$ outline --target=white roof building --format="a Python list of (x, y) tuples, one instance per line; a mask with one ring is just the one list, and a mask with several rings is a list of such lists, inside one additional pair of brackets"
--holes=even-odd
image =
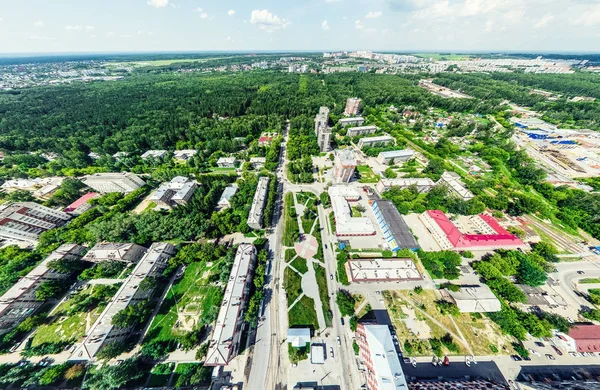
[(197, 187), (196, 182), (188, 178), (182, 176), (178, 176), (173, 178), (170, 182), (161, 184), (161, 185), (148, 199), (156, 203), (160, 206), (170, 207), (185, 204), (191, 199)]
[(98, 173), (85, 176), (82, 180), (83, 183), (100, 193), (109, 193), (113, 192), (130, 193), (140, 188), (146, 184), (140, 177), (133, 173), (127, 172), (119, 172), (115, 173)]
[(469, 200), (474, 198), (474, 194), (469, 190), (465, 186), (460, 177), (457, 173), (453, 172), (449, 172), (445, 171), (442, 175), (438, 183), (443, 183), (447, 185), (449, 189), (450, 194), (458, 197), (464, 200)]
[(104, 261), (109, 261), (113, 260), (131, 263), (136, 263), (141, 259), (147, 249), (134, 243), (109, 243), (105, 242), (96, 244), (93, 248), (89, 250), (82, 260), (97, 263)]
[(393, 187), (399, 187), (403, 189), (408, 188), (415, 185), (420, 193), (427, 192), (437, 184), (429, 178), (400, 178), (396, 179), (381, 179), (376, 186), (376, 189), (379, 194), (384, 194), (382, 193), (386, 191)]
[(225, 168), (234, 168), (237, 161), (238, 160), (234, 157), (222, 157), (217, 160), (217, 163), (218, 167)]
[(360, 117), (341, 118), (339, 121), (342, 127), (346, 127), (348, 125), (359, 125), (359, 126), (363, 124), (365, 120), (364, 118), (359, 116)]
[(40, 235), (47, 230), (53, 229), (62, 225), (72, 217), (61, 211), (56, 210), (41, 205), (34, 202), (15, 202), (0, 206), (0, 238), (6, 240), (13, 242), (24, 242), (30, 244), (37, 244)]
[(392, 137), (388, 135), (382, 135), (384, 136), (369, 137), (365, 138), (361, 138), (358, 143), (357, 146), (362, 149), (365, 146), (372, 146), (376, 144), (385, 144), (394, 143), (395, 145), (395, 139)]
[(360, 356), (366, 367), (367, 385), (367, 389), (388, 390), (408, 390), (407, 384), (393, 340), (388, 325), (359, 324), (357, 331), (357, 342), (360, 348)]
[(224, 209), (232, 206), (230, 202), (232, 197), (237, 193), (238, 189), (237, 185), (233, 184), (228, 184), (225, 188), (218, 202), (218, 205), (219, 209)]
[(457, 293), (447, 289), (443, 290), (450, 296), (450, 300), (458, 306), (461, 313), (471, 313), (476, 312), (481, 313), (501, 311), (501, 303), (494, 293), (485, 285), (462, 287)]
[(263, 225), (263, 215), (265, 205), (267, 200), (267, 196), (269, 187), (270, 178), (265, 176), (259, 178), (257, 188), (253, 200), (247, 222), (248, 226), (252, 228), (257, 230), (262, 229)]
[(372, 126), (367, 126), (351, 127), (347, 129), (346, 134), (346, 135), (350, 137), (354, 137), (360, 135), (366, 135), (375, 133), (378, 129), (378, 127), (374, 126), (370, 125)]
[(298, 348), (305, 347), (307, 343), (310, 343), (311, 335), (311, 330), (308, 328), (289, 328), (287, 334), (287, 343), (291, 343), (292, 347)]
[(190, 149), (188, 150), (178, 150), (174, 152), (174, 156), (175, 160), (182, 161), (186, 161), (197, 154), (197, 150)]
[(264, 167), (264, 166), (266, 162), (266, 158), (264, 157), (251, 157), (249, 163), (255, 168), (257, 168)]
[(161, 159), (167, 156), (167, 150), (148, 150), (141, 155), (141, 159), (145, 160), (150, 158)]
[(352, 217), (352, 211), (347, 199), (345, 197), (348, 191), (341, 186), (331, 186), (328, 190), (334, 214), (337, 236), (367, 236), (374, 235), (376, 231), (373, 223), (369, 217)]
[(414, 157), (414, 153), (411, 149), (402, 150), (386, 151), (379, 153), (377, 159), (381, 164), (395, 163), (399, 161), (403, 162), (411, 159)]
[(244, 327), (243, 315), (252, 283), (254, 266), (257, 252), (253, 244), (240, 244), (237, 251), (224, 294), (223, 300), (211, 338), (205, 360), (205, 366), (225, 366), (236, 356), (240, 346), (241, 335)]

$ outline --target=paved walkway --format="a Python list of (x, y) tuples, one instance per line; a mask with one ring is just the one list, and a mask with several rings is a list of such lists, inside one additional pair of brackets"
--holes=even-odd
[(326, 324), (323, 312), (323, 306), (320, 298), (318, 285), (316, 281), (316, 274), (314, 269), (314, 265), (312, 260), (308, 260), (307, 263), (308, 268), (308, 272), (302, 276), (302, 287), (304, 294), (313, 299), (315, 304), (315, 309), (317, 316), (319, 327), (322, 330), (326, 328)]

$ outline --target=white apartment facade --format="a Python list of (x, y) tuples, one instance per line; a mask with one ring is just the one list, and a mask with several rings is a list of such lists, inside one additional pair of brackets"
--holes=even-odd
[(254, 196), (253, 201), (247, 222), (248, 226), (256, 230), (260, 230), (263, 226), (263, 222), (264, 208), (267, 200), (268, 190), (270, 179), (269, 177), (264, 176), (259, 178), (258, 185)]
[(61, 226), (68, 221), (71, 217), (66, 213), (43, 206), (33, 202), (15, 202), (0, 207), (0, 239), (18, 243), (23, 242), (32, 245), (37, 244), (40, 235), (46, 231)]

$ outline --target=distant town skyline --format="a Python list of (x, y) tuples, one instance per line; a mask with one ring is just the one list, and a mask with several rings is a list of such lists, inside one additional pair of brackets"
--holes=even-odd
[(235, 0), (226, 1), (206, 0), (106, 0), (102, 2), (24, 0), (20, 2), (6, 2), (0, 6), (0, 33), (2, 37), (1, 53), (196, 51), (240, 51), (283, 50), (306, 51), (366, 49), (382, 51), (565, 51), (600, 52), (600, 4), (591, 0), (308, 0), (275, 1), (269, 0), (246, 2)]

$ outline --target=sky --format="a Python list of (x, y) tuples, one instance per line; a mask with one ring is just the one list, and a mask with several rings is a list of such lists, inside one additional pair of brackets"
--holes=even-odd
[(0, 53), (104, 52), (139, 51), (256, 51), (269, 50), (320, 51), (343, 50), (411, 51), (509, 51), (600, 52), (600, 0), (263, 0), (20, 0), (16, 1), (0, 0)]

